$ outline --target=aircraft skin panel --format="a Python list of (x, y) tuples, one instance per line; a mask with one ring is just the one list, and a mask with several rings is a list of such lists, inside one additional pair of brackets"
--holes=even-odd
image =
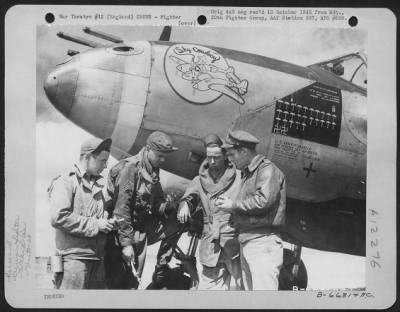
[[(186, 65), (194, 56), (182, 55), (171, 52), (164, 46), (154, 45), (153, 50), (153, 60), (150, 87), (150, 92), (143, 122), (144, 128), (150, 129), (157, 124), (162, 124), (166, 131), (178, 134), (183, 134), (193, 137), (203, 137), (208, 133), (210, 128), (219, 135), (225, 137), (227, 130), (232, 127), (232, 121), (241, 115), (263, 106), (272, 105), (274, 98), (278, 96), (283, 96), (312, 83), (312, 80), (306, 79), (267, 69), (231, 61), (227, 59), (223, 59), (223, 55), (217, 55), (223, 62), (217, 66), (212, 63), (212, 58), (206, 59), (199, 65), (204, 72), (208, 70), (208, 74), (201, 72), (199, 79), (196, 72), (188, 74)], [(237, 96), (236, 101), (232, 95), (212, 86), (224, 80), (220, 77), (225, 77), (224, 87), (230, 87)], [(205, 88), (204, 83), (210, 83), (210, 88), (206, 90), (198, 88), (199, 81), (203, 83), (200, 87)], [(179, 48), (195, 48), (200, 49), (205, 47), (189, 45)], [(217, 71), (219, 76), (214, 75)], [(284, 79), (285, 84), (281, 84)], [(153, 89), (152, 84), (156, 84)], [(165, 101), (166, 96), (169, 100)]]
[(271, 139), (274, 121), (275, 105), (270, 106), (266, 106), (258, 110), (250, 112), (246, 114), (239, 117), (235, 122), (233, 129), (235, 130), (240, 129), (251, 133), (258, 138), (260, 142), (257, 146), (257, 151), (266, 155), (266, 151), (270, 150)]
[(125, 67), (126, 57), (123, 56), (119, 57), (116, 55), (107, 51), (107, 48), (101, 48), (97, 49), (86, 51), (75, 56), (77, 59), (78, 57), (82, 69), (83, 68), (89, 68), (112, 72), (121, 73), (121, 74), (125, 72)]
[[(146, 129), (162, 128), (169, 133), (183, 135), (195, 138), (201, 138), (211, 129), (219, 135), (225, 136), (227, 129), (231, 126), (232, 122), (239, 113), (239, 108), (240, 104), (226, 96), (221, 96), (221, 93), (213, 90), (209, 92), (201, 92), (191, 87), (190, 80), (188, 85), (184, 85), (184, 90), (179, 93), (175, 92), (168, 79), (164, 65), (167, 47), (157, 45), (152, 47), (153, 53), (153, 60), (151, 70), (151, 76), (149, 90), (149, 94), (143, 121), (143, 127)], [(183, 73), (176, 68), (179, 64), (172, 61), (175, 66), (170, 73), (170, 79), (176, 79), (177, 82), (186, 82), (182, 76)], [(175, 84), (176, 89), (182, 86)], [(200, 105), (200, 101), (206, 102)], [(208, 104), (211, 100), (215, 101), (207, 105)]]
[[(274, 99), (282, 97), (315, 81), (311, 79), (293, 75), (278, 70), (235, 61), (204, 46), (189, 44), (178, 44), (170, 47), (165, 51), (164, 62), (165, 74), (172, 90), (189, 103), (196, 105), (210, 105), (231, 99), (242, 106), (241, 111), (253, 110), (261, 106), (270, 104)], [(155, 46), (154, 49), (162, 49), (162, 46)]]
[[(82, 67), (79, 72), (78, 82), (75, 96), (80, 97), (92, 98), (100, 100), (111, 100), (116, 93), (119, 101), (120, 97), (121, 96), (114, 91), (116, 85), (120, 85), (122, 86), (123, 76), (122, 74), (115, 72), (104, 71), (103, 69), (95, 68), (90, 68)], [(116, 79), (118, 83), (116, 84)], [(121, 88), (118, 89), (121, 91)]]
[[(140, 128), (143, 116), (145, 100), (147, 93), (143, 94), (136, 94), (137, 103), (122, 102), (116, 103), (120, 105), (119, 112), (115, 126), (111, 137), (113, 141), (113, 145), (117, 146), (119, 149), (127, 151), (131, 148), (135, 141)], [(147, 85), (147, 80), (142, 79), (135, 82), (137, 86)]]
[(301, 89), (283, 98), (279, 99), (276, 103), (273, 129), (273, 133), (280, 134), (329, 146), (338, 147), (341, 126), (342, 106), (343, 104), (340, 90), (318, 83), (316, 83), (308, 87)]
[(126, 74), (135, 75), (139, 75), (143, 77), (149, 78), (151, 70), (150, 61), (151, 63), (151, 44), (147, 41), (138, 41), (136, 42), (124, 43), (112, 48), (109, 48), (110, 53), (119, 53), (112, 50), (120, 46), (129, 47), (133, 49), (132, 51), (120, 54), (118, 55), (126, 55), (125, 68), (124, 70)]
[[(58, 82), (57, 91), (59, 96), (53, 102), (58, 110), (68, 117), (71, 121), (93, 134), (100, 137), (110, 137), (117, 119), (119, 107), (120, 98), (123, 76), (125, 62), (123, 58), (116, 59), (114, 55), (106, 53), (104, 48), (85, 51), (73, 57), (61, 67), (49, 75)], [(48, 93), (52, 95), (54, 86), (49, 85)]]
[(245, 97), (246, 102), (241, 109), (241, 114), (247, 113), (249, 111), (260, 109), (260, 107), (273, 105), (277, 99), (279, 99), (291, 94), (297, 90), (302, 89), (316, 82), (313, 80), (296, 76), (286, 73), (270, 69), (229, 60), (230, 64), (237, 69), (238, 72), (242, 72), (245, 79), (248, 80), (248, 92)]
[(346, 197), (342, 197), (329, 201), (318, 203), (312, 203), (294, 199), (287, 197), (286, 219), (284, 239), (288, 241), (305, 247), (334, 252), (339, 252), (362, 256), (366, 256), (366, 204), (365, 200), (359, 200)]
[(68, 66), (54, 72), (49, 75), (48, 82), (49, 89), (53, 89), (50, 95), (51, 99), (50, 99), (57, 110), (62, 113), (65, 117), (70, 118), (70, 114), (75, 100), (75, 95), (77, 86), (77, 82), (79, 74), (77, 70), (68, 68), (72, 65), (73, 66), (75, 64), (68, 64)]
[[(97, 136), (102, 137), (110, 137), (114, 128), (117, 118), (119, 107), (121, 88), (124, 74), (106, 71), (94, 68), (83, 68), (80, 69), (79, 74), (74, 102), (69, 116), (70, 120)], [(111, 93), (107, 91), (115, 90)]]
[[(222, 48), (213, 46), (205, 46), (203, 47), (207, 47), (232, 60), (234, 60), (242, 63), (254, 65), (258, 67), (262, 67), (269, 68), (276, 71), (280, 71), (284, 72), (288, 74), (310, 79), (313, 79), (314, 74), (312, 70), (293, 64), (263, 56), (235, 50)], [(159, 41), (155, 42), (151, 42), (154, 44), (168, 46), (176, 45), (181, 43), (175, 42), (164, 42)]]
[[(75, 90), (72, 104), (63, 104), (60, 110), (68, 111), (68, 117), (75, 123), (95, 135), (101, 137), (111, 137), (115, 146), (123, 150), (129, 150), (135, 139), (141, 125), (148, 89), (151, 60), (151, 51), (149, 42), (138, 42), (131, 45), (128, 51), (124, 45), (122, 51), (120, 44), (105, 48), (90, 50), (75, 56), (73, 64), (79, 64), (76, 76)], [(70, 75), (64, 73), (58, 78), (68, 80)], [(72, 88), (65, 88), (66, 82), (60, 90), (69, 90)], [(69, 98), (65, 95), (64, 103)]]
[[(204, 154), (201, 138), (212, 131), (224, 138), (228, 128), (248, 130), (261, 139), (259, 151), (272, 159), (284, 172), (288, 172), (288, 196), (295, 199), (319, 202), (335, 199), (339, 196), (363, 198), (362, 186), (364, 165), (357, 154), (358, 147), (348, 150), (339, 148), (340, 138), (351, 132), (342, 125), (342, 93), (337, 89), (306, 79), (230, 60), (219, 54), (200, 45), (182, 45), (168, 47), (143, 43), (136, 50), (138, 54), (127, 56), (117, 55), (117, 69), (124, 57), (130, 61), (124, 61), (124, 74), (103, 70), (109, 62), (98, 62), (100, 69), (81, 67), (75, 100), (86, 105), (74, 105), (70, 117), (75, 123), (87, 125), (87, 130), (101, 137), (111, 135), (117, 148), (135, 153), (145, 144), (145, 139), (152, 130), (162, 130), (172, 135), (180, 149), (166, 165), (166, 169), (188, 178), (194, 177)], [(98, 118), (84, 121), (81, 116), (90, 116), (89, 110), (96, 111), (88, 104), (92, 100), (101, 103), (97, 109)], [(224, 88), (207, 87), (203, 82), (213, 85), (221, 82), (225, 76)], [(346, 112), (352, 112), (363, 101), (354, 101), (353, 107), (346, 107)], [(223, 92), (228, 87), (237, 97)], [(102, 94), (103, 90), (114, 90), (109, 94)], [(88, 111), (82, 113), (80, 106), (84, 106)], [(343, 93), (348, 101), (351, 93)], [(110, 112), (114, 117), (106, 122)]]
[[(326, 85), (330, 85), (334, 87), (352, 92), (358, 92), (366, 95), (366, 91), (365, 89), (338, 77), (334, 76), (319, 66), (314, 64), (307, 67), (304, 67), (264, 56), (235, 50), (211, 46), (206, 46), (210, 48), (232, 60), (247, 64), (254, 65), (254, 66), (268, 68), (272, 70), (278, 71), (316, 81)], [(159, 42), (152, 42), (160, 45), (171, 46), (177, 44), (176, 42)]]
[[(340, 90), (316, 83), (297, 91), (276, 101), (274, 106), (263, 108), (240, 117), (236, 120), (234, 128), (248, 131), (260, 139), (260, 143), (257, 148), (259, 152), (266, 155), (286, 173), (288, 183), (287, 192), (290, 197), (300, 200), (320, 202), (334, 199), (343, 196), (365, 200), (365, 172), (366, 168), (365, 151), (342, 122), (343, 109), (350, 110), (349, 97), (345, 94), (345, 102), (342, 98)], [(343, 139), (347, 135), (352, 141), (352, 145), (343, 146)], [(356, 105), (352, 110), (357, 111), (358, 107)], [(364, 105), (361, 101), (358, 105)]]
[(343, 113), (344, 125), (346, 129), (350, 134), (343, 135), (339, 146), (343, 148), (349, 148), (356, 145), (358, 149), (364, 154), (366, 153), (367, 137), (367, 97), (360, 94), (342, 91), (343, 102), (347, 104), (344, 106)]
[[(181, 150), (175, 153), (175, 157), (181, 165), (178, 173), (190, 179), (197, 174), (197, 164), (189, 159), (191, 151), (201, 155), (202, 144), (193, 145), (193, 139), (200, 139), (208, 133), (210, 129), (224, 137), (228, 128), (232, 128), (232, 121), (244, 112), (251, 112), (241, 116), (235, 123), (235, 128), (245, 128), (262, 139), (259, 148), (281, 167), (283, 171), (295, 172), (288, 180), (297, 181), (287, 188), (292, 197), (303, 200), (315, 200), (320, 201), (329, 200), (345, 195), (357, 197), (357, 194), (347, 194), (347, 186), (355, 184), (352, 178), (353, 168), (340, 166), (339, 163), (346, 163), (345, 159), (354, 158), (351, 151), (337, 150), (329, 147), (338, 147), (340, 132), (341, 113), (342, 105), (341, 93), (336, 89), (307, 80), (297, 81), (293, 84), (293, 88), (286, 86), (285, 96), (274, 103), (271, 97), (266, 100), (272, 102), (271, 106), (266, 105), (253, 111), (246, 101), (260, 103), (262, 99), (256, 97), (266, 98), (271, 91), (269, 90), (264, 94), (266, 88), (262, 87), (260, 77), (268, 70), (261, 68), (241, 69), (241, 64), (228, 60), (229, 66), (233, 67), (236, 75), (248, 81), (249, 90), (245, 96), (246, 104), (242, 105), (225, 96), (219, 97), (212, 103), (205, 106), (187, 101), (170, 87), (171, 82), (164, 77), (169, 74), (164, 72), (165, 67), (160, 56), (168, 55), (166, 50), (154, 45), (153, 50), (154, 54), (150, 84), (150, 92), (143, 119), (143, 134), (150, 130), (161, 129), (173, 135), (190, 137), (186, 139), (177, 139), (177, 145)], [(282, 106), (291, 111), (302, 113), (304, 108), (315, 108), (315, 114), (320, 114), (319, 123), (307, 128), (315, 130), (308, 132), (308, 137), (316, 142), (304, 139), (299, 131), (288, 132), (296, 138), (291, 142), (292, 146), (287, 150), (287, 145), (278, 144), (275, 139), (282, 135), (272, 135), (277, 117), (277, 109)], [(330, 186), (336, 181), (321, 179), (326, 173), (333, 178), (340, 180), (337, 184), (342, 186), (335, 189)], [(336, 122), (334, 129), (320, 127), (332, 122)], [(175, 68), (175, 72), (169, 75), (178, 75), (177, 79), (181, 77), (182, 72)], [(157, 80), (157, 92), (152, 90), (152, 84)], [(261, 92), (250, 92), (252, 86)], [(169, 101), (164, 101), (165, 94), (169, 94)], [(229, 110), (226, 105), (231, 105), (237, 109)], [(329, 131), (333, 134), (327, 138), (325, 131)], [(302, 187), (297, 188), (298, 181), (302, 181)], [(182, 66), (184, 62), (178, 62), (176, 66)], [(328, 156), (334, 151), (335, 158)], [(294, 90), (299, 90), (299, 86), (303, 87), (295, 94)], [(316, 116), (307, 111), (308, 116)], [(288, 162), (287, 157), (294, 159)], [(165, 167), (174, 168), (171, 164)], [(320, 116), (324, 112), (324, 119)], [(265, 127), (258, 127), (261, 123)], [(318, 168), (319, 173), (314, 175)], [(267, 84), (270, 79), (265, 79)], [(293, 124), (294, 130), (297, 125)], [(271, 79), (275, 76), (271, 74)], [(255, 80), (247, 79), (251, 77)]]
[(300, 200), (315, 202), (321, 202), (331, 200), (343, 196), (362, 199), (363, 198), (352, 185), (358, 185), (360, 181), (354, 174), (354, 163), (348, 161), (354, 157), (354, 153), (324, 145), (319, 144), (281, 135), (273, 135), (271, 140), (269, 152), (263, 151), (285, 174), (287, 182), (287, 195), (292, 198)]
[(148, 42), (129, 43), (129, 47), (134, 48), (135, 54), (126, 57), (125, 68), (126, 73), (123, 77), (120, 103), (114, 103), (120, 106), (119, 113), (115, 127), (111, 137), (115, 146), (124, 151), (129, 151), (136, 139), (138, 133), (142, 124), (143, 117), (149, 89), (149, 80), (151, 64), (151, 50)]

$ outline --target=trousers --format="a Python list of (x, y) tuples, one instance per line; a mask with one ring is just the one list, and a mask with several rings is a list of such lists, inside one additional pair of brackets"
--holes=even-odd
[[(140, 278), (143, 271), (146, 258), (147, 246), (161, 241), (157, 256), (157, 261), (156, 266), (164, 266), (169, 263), (173, 255), (173, 253), (181, 234), (181, 225), (177, 222), (176, 212), (171, 212), (167, 219), (153, 214), (147, 215), (144, 221), (144, 225), (142, 229), (134, 232), (135, 242), (133, 245), (135, 255), (134, 264), (137, 272)], [(115, 233), (109, 235), (107, 241), (105, 251), (105, 267), (107, 288), (112, 289), (126, 289), (137, 288), (138, 284), (136, 279), (133, 277), (132, 270), (122, 258), (122, 248), (116, 242)]]
[(240, 244), (240, 248), (241, 266), (244, 286), (245, 290), (278, 290), (279, 284), (279, 275), (283, 262), (283, 244), (281, 238), (276, 234), (269, 234), (249, 240)]
[[(203, 265), (201, 275), (200, 277), (199, 290), (239, 290), (243, 288), (241, 273), (241, 268), (239, 256), (233, 259), (228, 255), (224, 252), (224, 248), (222, 248), (221, 253), (216, 266), (215, 267), (211, 267)], [(231, 287), (231, 283), (233, 283), (235, 287)]]
[(55, 273), (54, 280), (54, 284), (56, 289), (104, 289), (105, 285), (104, 262), (101, 260), (86, 260), (68, 259), (64, 259), (63, 262), (64, 267), (64, 271), (62, 272)]

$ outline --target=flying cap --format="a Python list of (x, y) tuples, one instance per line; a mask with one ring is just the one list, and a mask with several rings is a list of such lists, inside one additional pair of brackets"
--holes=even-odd
[(80, 152), (82, 153), (80, 154), (95, 153), (93, 154), (99, 153), (102, 151), (110, 151), (112, 140), (113, 139), (109, 138), (103, 140), (99, 138), (94, 137), (89, 139), (82, 143)]
[(205, 147), (208, 147), (210, 145), (216, 145), (220, 147), (224, 144), (223, 143), (220, 137), (217, 135), (213, 133), (209, 133), (211, 134), (206, 135), (203, 140)]
[(226, 149), (236, 147), (253, 147), (260, 142), (258, 139), (251, 134), (247, 132), (242, 130), (238, 130), (234, 131), (229, 130), (226, 139), (226, 143), (221, 146)]
[(153, 150), (163, 152), (170, 152), (178, 150), (178, 148), (173, 146), (172, 143), (172, 139), (166, 134), (160, 131), (156, 131), (152, 133), (151, 133), (147, 139), (147, 145)]

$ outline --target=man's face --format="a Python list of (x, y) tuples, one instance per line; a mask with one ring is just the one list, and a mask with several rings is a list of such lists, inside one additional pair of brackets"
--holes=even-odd
[(106, 151), (105, 151), (100, 152), (97, 156), (90, 154), (88, 155), (87, 164), (87, 172), (91, 175), (96, 176), (100, 175), (102, 171), (106, 168), (107, 168), (107, 164), (109, 156), (110, 153)]
[(248, 165), (246, 155), (244, 149), (240, 147), (236, 147), (238, 148), (229, 148), (227, 151), (227, 156), (229, 160), (230, 161), (235, 164), (236, 168), (240, 170), (243, 170)]
[(170, 154), (167, 152), (163, 152), (157, 151), (150, 149), (148, 149), (148, 158), (151, 164), (154, 168), (160, 168), (165, 161), (167, 157)]
[(225, 160), (226, 158), (222, 151), (221, 147), (217, 146), (210, 146), (206, 148), (206, 155), (208, 163), (210, 168), (219, 170), (220, 169), (224, 168), (225, 164)]

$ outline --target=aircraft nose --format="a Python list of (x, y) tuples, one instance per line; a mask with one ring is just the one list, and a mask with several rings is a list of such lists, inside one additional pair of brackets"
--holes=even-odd
[(125, 55), (121, 46), (107, 48), (93, 49), (80, 53), (65, 62), (59, 64), (55, 70), (49, 74), (45, 82), (44, 89), (51, 103), (59, 111), (68, 119), (88, 132), (100, 138), (112, 138), (114, 146), (123, 152), (130, 151), (141, 128), (148, 94), (151, 63), (151, 48), (149, 43), (138, 45), (137, 53), (130, 52)]
[(54, 106), (58, 110), (65, 116), (69, 117), (72, 107), (76, 90), (77, 83), (78, 73), (73, 67), (68, 66), (66, 67), (61, 67), (50, 73), (47, 78), (44, 84), (44, 89), (47, 96), (49, 100)]
[(58, 83), (57, 75), (56, 75), (52, 73), (50, 74), (49, 74), (44, 84), (44, 89), (47, 96), (50, 102), (53, 102), (56, 96), (57, 91)]

